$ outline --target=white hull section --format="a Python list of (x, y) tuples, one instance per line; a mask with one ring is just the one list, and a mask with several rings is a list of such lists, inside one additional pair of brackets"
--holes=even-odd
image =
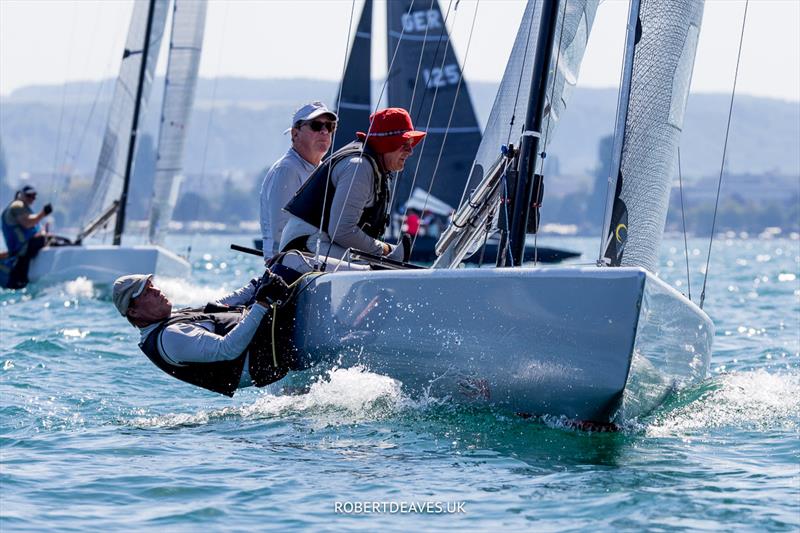
[(619, 422), (652, 411), (672, 389), (703, 379), (708, 368), (714, 329), (709, 317), (679, 293), (640, 268), (587, 268), (454, 269), (450, 270), (349, 272), (319, 275), (298, 295), (295, 342), (307, 364), (362, 365), (371, 371), (398, 379), (407, 391), (469, 402), (489, 402), (522, 414), (564, 416), (574, 421)]
[(138, 273), (151, 274), (166, 277), (187, 277), (192, 269), (187, 261), (172, 252), (161, 247), (152, 245), (130, 246), (95, 245), (44, 247), (31, 263), (29, 271), (30, 282), (51, 283), (73, 280), (79, 277), (84, 277), (98, 284), (111, 284), (119, 276)]

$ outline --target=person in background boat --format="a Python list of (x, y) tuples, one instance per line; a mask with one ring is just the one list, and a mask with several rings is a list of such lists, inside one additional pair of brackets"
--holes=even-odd
[(37, 192), (33, 186), (27, 185), (16, 193), (15, 198), (5, 209), (2, 213), (2, 230), (8, 251), (1, 268), (9, 270), (2, 273), (5, 279), (3, 285), (8, 288), (24, 288), (28, 283), (28, 270), (31, 261), (47, 243), (47, 232), (41, 228), (40, 222), (53, 211), (52, 205), (47, 203), (38, 214), (34, 212), (31, 206), (36, 200)]
[[(267, 270), (263, 277), (253, 279), (245, 286), (202, 308), (189, 308), (173, 311), (171, 302), (152, 282), (152, 275), (128, 275), (120, 277), (114, 282), (112, 294), (113, 303), (122, 316), (141, 331), (139, 348), (161, 370), (178, 379), (223, 395), (232, 396), (237, 389), (253, 385), (257, 387), (265, 386), (285, 376), (288, 371), (299, 369), (288, 345), (291, 331), (289, 312), (282, 320), (280, 310), (291, 296), (291, 290), (281, 278)], [(278, 321), (273, 328), (273, 319)]]
[(305, 252), (316, 252), (318, 238), (320, 243), (319, 253), (324, 257), (343, 258), (349, 249), (355, 249), (399, 260), (407, 260), (409, 251), (406, 244), (395, 246), (383, 241), (383, 235), (389, 221), (391, 182), (392, 173), (402, 170), (408, 157), (412, 155), (414, 146), (427, 134), (415, 130), (408, 112), (400, 108), (386, 108), (371, 114), (369, 134), (357, 131), (357, 140), (341, 148), (316, 169), (285, 208), (291, 215), (281, 237), (281, 251), (298, 250)]
[(264, 176), (260, 196), (260, 221), (262, 233), (263, 258), (268, 259), (278, 253), (281, 234), (289, 216), (283, 208), (312, 173), (330, 148), (338, 117), (321, 102), (312, 102), (301, 107), (294, 113), (291, 127), (283, 133), (291, 133), (291, 146), (287, 152), (271, 166)]
[(420, 229), (420, 224), (421, 220), (419, 216), (416, 211), (412, 210), (408, 210), (405, 218), (405, 222), (403, 226), (402, 231), (407, 232), (411, 237), (416, 236)]

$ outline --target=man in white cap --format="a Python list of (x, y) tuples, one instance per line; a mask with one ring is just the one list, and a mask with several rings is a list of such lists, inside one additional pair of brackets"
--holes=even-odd
[(133, 325), (140, 329), (141, 337), (139, 347), (158, 368), (178, 379), (220, 394), (232, 396), (236, 389), (253, 385), (260, 387), (281, 379), (290, 370), (299, 369), (291, 347), (291, 313), (280, 313), (281, 306), (290, 298), (290, 290), (283, 280), (268, 270), (262, 278), (254, 278), (249, 284), (202, 308), (173, 310), (171, 302), (152, 282), (152, 275), (129, 275), (118, 278), (113, 285), (112, 300), (118, 311)]
[(283, 209), (296, 192), (319, 165), (323, 157), (330, 148), (338, 117), (321, 102), (317, 101), (304, 105), (293, 114), (292, 126), (283, 133), (291, 133), (292, 147), (266, 172), (262, 185), (260, 196), (260, 218), (264, 258), (268, 259), (277, 254), (282, 232), (289, 216)]

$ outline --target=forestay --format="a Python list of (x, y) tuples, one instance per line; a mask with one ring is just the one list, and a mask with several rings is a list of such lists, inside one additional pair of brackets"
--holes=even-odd
[[(107, 125), (92, 187), (93, 193), (85, 220), (95, 219), (116, 200), (120, 198), (122, 192), (126, 162), (131, 138), (130, 134), (133, 122), (138, 80), (141, 68), (142, 54), (150, 6), (150, 2), (135, 2), (129, 31), (121, 64), (120, 74), (117, 80), (109, 112)], [(169, 0), (155, 0), (153, 6), (153, 14), (148, 55), (146, 59), (146, 71), (143, 88), (140, 114), (144, 112), (152, 83), (157, 58), (165, 25)]]
[[(541, 1), (529, 0), (523, 15), (511, 53), (476, 156), (467, 192), (475, 188), (500, 155), (502, 146), (511, 143), (518, 146), (528, 108), (534, 57), (541, 16)], [(547, 101), (543, 121), (546, 130), (542, 133), (543, 141), (549, 143), (558, 119), (565, 109), (572, 90), (577, 82), (579, 71), (597, 7), (597, 0), (565, 0), (560, 3), (556, 28), (556, 40), (546, 96)]]
[(436, 0), (395, 0), (387, 3), (388, 57), (391, 70), (388, 75), (387, 97), (390, 106), (408, 109), (416, 128), (427, 133), (426, 139), (416, 147), (413, 156), (406, 161), (404, 175), (398, 182), (394, 201), (395, 209), (407, 201), (413, 188), (419, 187), (451, 206), (458, 206), (462, 188), (469, 174), (469, 167), (482, 137), (466, 84), (462, 82), (462, 71), (451, 44), (443, 15)]
[[(469, 182), (464, 190), (459, 209), (452, 224), (443, 234), (436, 247), (439, 258), (433, 265), (438, 268), (451, 268), (457, 266), (466, 254), (474, 252), (484, 239), (484, 231), (490, 216), (498, 207), (503, 194), (502, 179), (505, 164), (502, 160), (501, 148), (509, 143), (519, 146), (525, 118), (528, 110), (534, 62), (541, 16), (541, 2), (530, 0), (523, 15), (511, 53), (474, 162)], [(546, 89), (541, 150), (546, 151), (559, 118), (563, 114), (573, 87), (577, 82), (579, 71), (597, 7), (596, 0), (564, 0), (557, 5), (556, 33)]]
[(659, 250), (664, 228), (678, 145), (681, 132), (703, 11), (703, 0), (677, 0), (671, 1), (643, 0), (640, 7), (635, 38), (632, 75), (624, 129), (616, 134), (621, 137), (621, 161), (618, 174), (610, 179), (613, 208), (606, 216), (607, 237), (603, 257), (605, 263), (615, 266), (639, 266), (654, 272), (658, 264)]
[(161, 244), (169, 225), (178, 195), (187, 128), (193, 104), (203, 40), (207, 3), (203, 0), (175, 0), (172, 23), (172, 28), (160, 126), (154, 186), (149, 219), (149, 238), (151, 243)]
[(332, 152), (353, 141), (356, 137), (355, 131), (366, 131), (369, 126), (369, 117), (371, 110), (371, 37), (372, 15), (372, 0), (366, 0), (363, 7), (346, 65), (344, 74), (341, 84), (336, 108), (339, 119)]

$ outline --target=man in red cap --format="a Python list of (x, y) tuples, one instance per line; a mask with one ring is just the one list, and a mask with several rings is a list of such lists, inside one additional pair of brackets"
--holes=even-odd
[(390, 220), (391, 197), (391, 180), (393, 173), (402, 170), (414, 147), (427, 133), (415, 130), (408, 112), (400, 108), (386, 108), (371, 114), (369, 133), (357, 132), (358, 139), (342, 148), (332, 155), (317, 168), (285, 208), (291, 216), (282, 234), (280, 246), (281, 251), (296, 250), (318, 253), (324, 257), (343, 258), (348, 249), (355, 249), (404, 261), (409, 251), (382, 241), (383, 234)]

